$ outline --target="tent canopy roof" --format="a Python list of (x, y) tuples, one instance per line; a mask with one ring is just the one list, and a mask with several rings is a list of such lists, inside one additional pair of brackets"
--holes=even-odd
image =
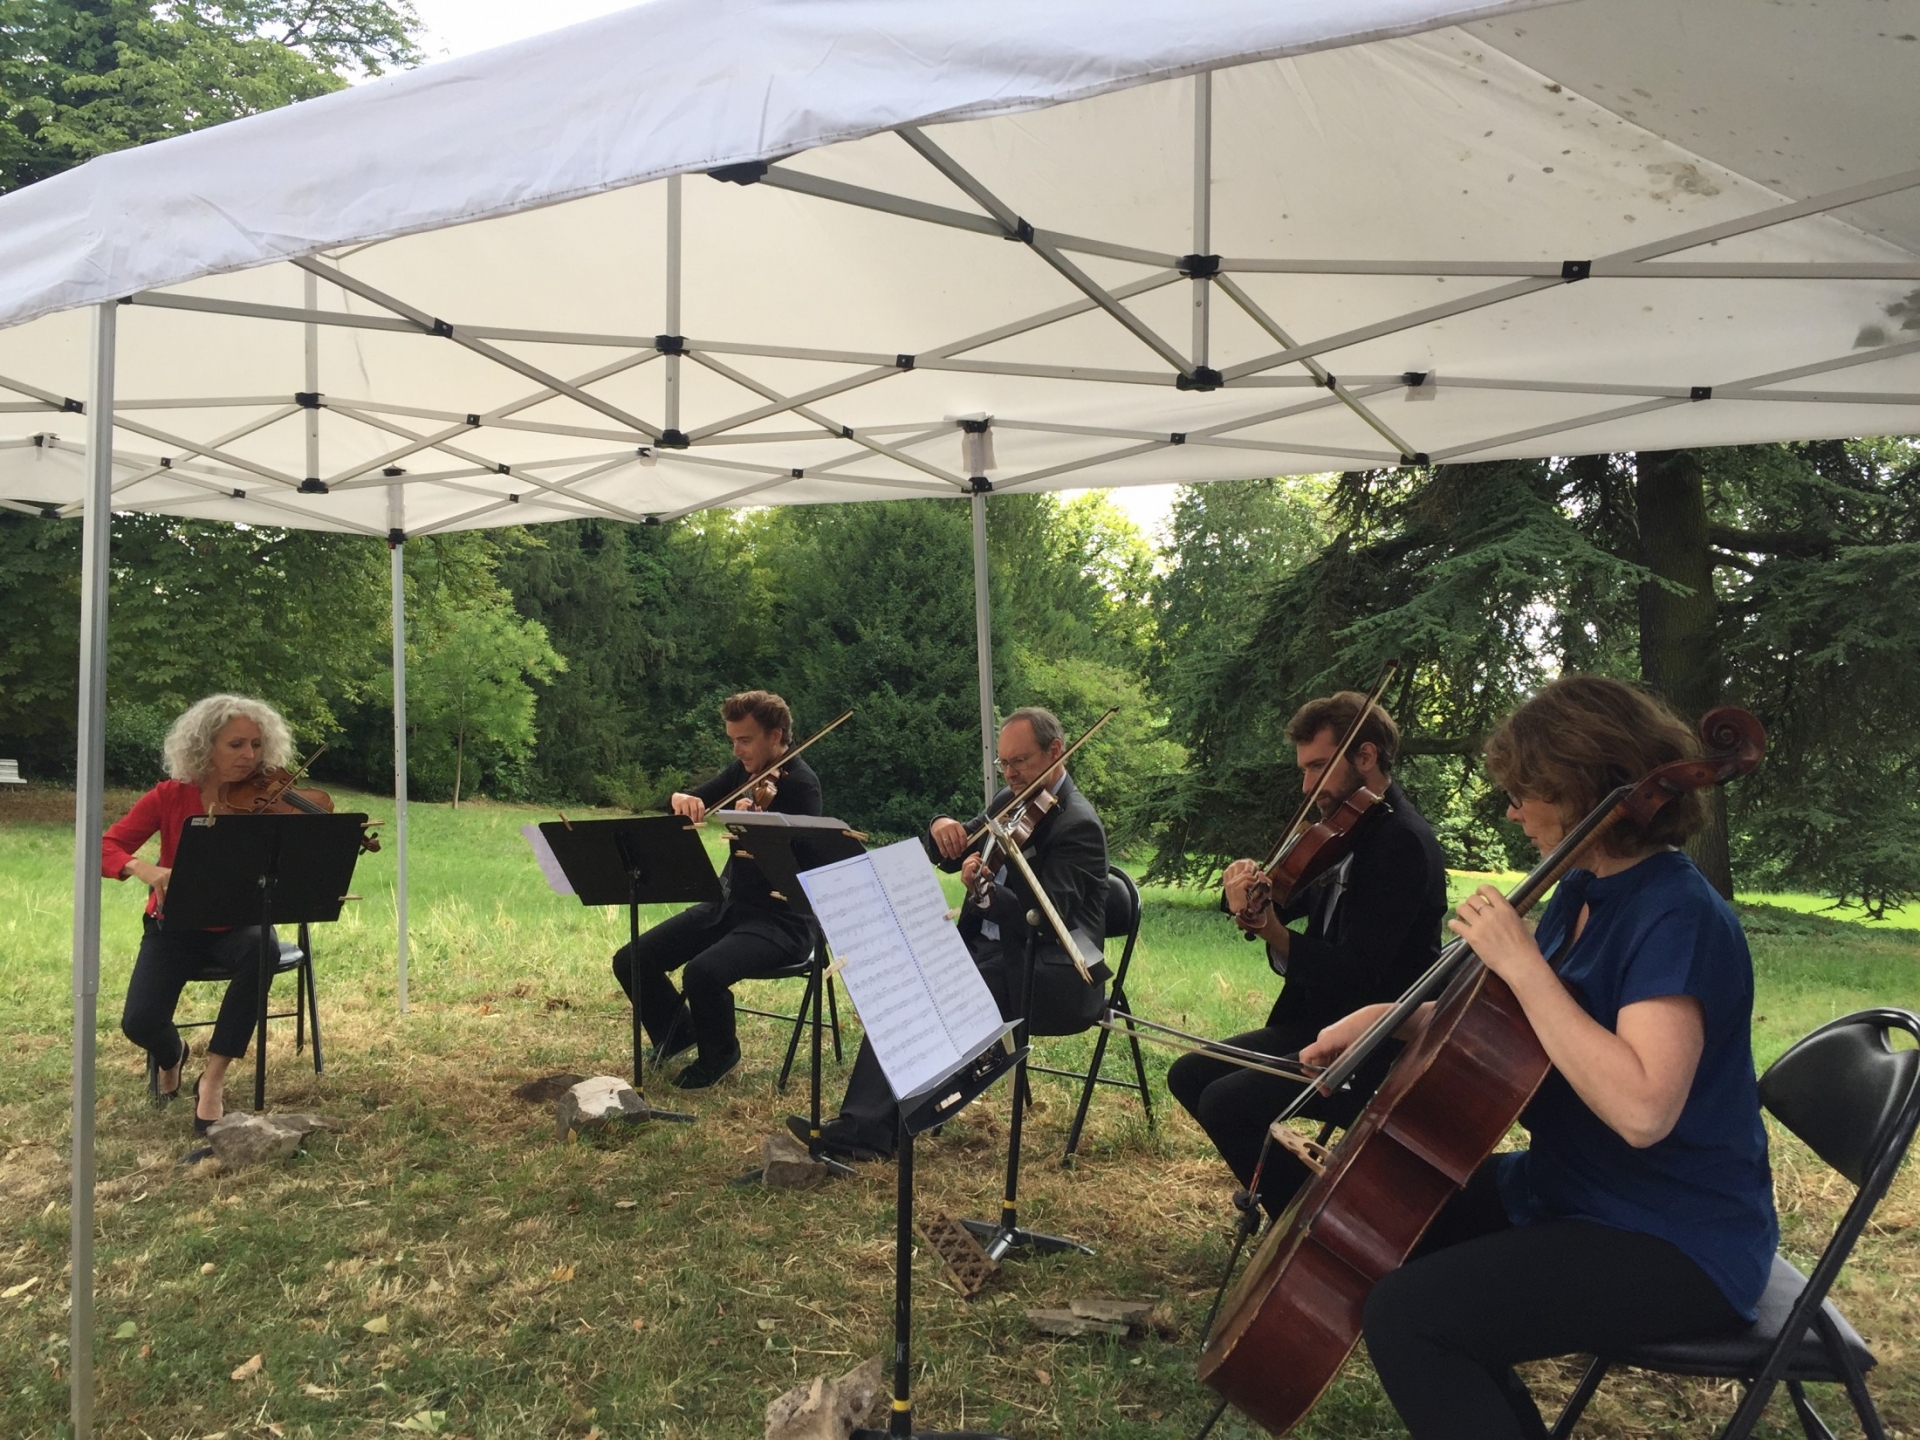
[(977, 474), (1001, 489), (1218, 479), (1372, 465), (1920, 430), (1920, 0), (1446, 5), (1427, 0), (1230, 0), (1195, 10), (1130, 0), (928, 6), (911, 0), (657, 1), (649, 6), (88, 164), (0, 203), (0, 504), (67, 507), (80, 497), (87, 327), (74, 307), (121, 297), (116, 505), (244, 521), (383, 533), (600, 515), (636, 519), (731, 505), (965, 494)]

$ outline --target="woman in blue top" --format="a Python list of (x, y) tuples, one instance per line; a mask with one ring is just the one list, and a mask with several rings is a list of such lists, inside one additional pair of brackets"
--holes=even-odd
[[(1533, 934), (1495, 888), (1481, 885), (1448, 924), (1514, 992), (1554, 1067), (1522, 1117), (1531, 1148), (1490, 1158), (1439, 1216), (1408, 1263), (1376, 1285), (1365, 1310), (1364, 1338), (1384, 1387), (1415, 1440), (1547, 1436), (1537, 1408), (1512, 1368), (1518, 1362), (1731, 1329), (1754, 1317), (1778, 1237), (1751, 1047), (1752, 963), (1736, 916), (1678, 846), (1706, 820), (1707, 794), (1677, 796), (1645, 827), (1619, 823), (1561, 881)], [(1691, 731), (1647, 693), (1608, 679), (1570, 676), (1549, 685), (1512, 715), (1486, 743), (1487, 770), (1510, 797), (1508, 815), (1546, 853), (1615, 786), (1700, 751)], [(1301, 1059), (1324, 1064), (1337, 1057), (1385, 1007), (1369, 1007), (1327, 1028)], [(1425, 1023), (1431, 1004), (1409, 1022), (1407, 1037)]]

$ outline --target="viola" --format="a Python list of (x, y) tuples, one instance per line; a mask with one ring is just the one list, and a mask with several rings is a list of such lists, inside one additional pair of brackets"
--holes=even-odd
[[(1002, 826), (1013, 843), (1024, 850), (1040, 821), (1059, 804), (1057, 794), (1042, 788), (1003, 817)], [(991, 908), (995, 887), (993, 876), (1005, 861), (1005, 857), (999, 854), (999, 841), (990, 832), (980, 851), (981, 862), (969, 887), (972, 904), (983, 910)]]
[[(1319, 1076), (1315, 1089), (1331, 1094), (1433, 993), (1441, 992), (1430, 1021), (1397, 1060), (1359, 1118), (1330, 1153), (1307, 1160), (1314, 1174), (1264, 1239), (1222, 1309), (1201, 1353), (1200, 1379), (1276, 1436), (1300, 1422), (1338, 1372), (1358, 1339), (1367, 1295), (1380, 1278), (1403, 1263), (1440, 1210), (1493, 1151), (1546, 1077), (1551, 1064), (1511, 990), (1479, 961), (1464, 940), (1455, 940), (1412, 988), (1336, 1063)], [(1750, 774), (1765, 753), (1765, 731), (1749, 712), (1726, 706), (1700, 722), (1707, 758), (1672, 762), (1609, 794), (1506, 898), (1523, 915), (1619, 820), (1646, 823), (1674, 797)], [(1277, 1133), (1314, 1091), (1305, 1090), (1274, 1124)]]
[[(297, 787), (300, 772), (279, 768), (264, 768), (242, 780), (223, 784), (208, 813), (213, 816), (259, 814), (332, 814), (335, 808), (327, 791), (312, 787)], [(363, 832), (361, 848), (370, 853), (380, 850), (379, 839), (370, 828)]]

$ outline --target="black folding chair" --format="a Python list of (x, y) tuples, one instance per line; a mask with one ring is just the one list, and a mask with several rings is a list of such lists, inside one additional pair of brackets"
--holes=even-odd
[(1863, 1379), (1877, 1360), (1828, 1299), (1828, 1291), (1897, 1171), (1920, 1124), (1920, 1049), (1893, 1050), (1888, 1035), (1897, 1028), (1920, 1041), (1920, 1016), (1898, 1009), (1869, 1009), (1833, 1021), (1801, 1040), (1771, 1065), (1760, 1081), (1761, 1100), (1776, 1119), (1859, 1189), (1808, 1278), (1778, 1254), (1754, 1324), (1735, 1334), (1639, 1347), (1592, 1361), (1552, 1431), (1553, 1440), (1565, 1440), (1608, 1370), (1622, 1365), (1656, 1372), (1744, 1381), (1747, 1393), (1722, 1434), (1725, 1440), (1744, 1440), (1754, 1429), (1775, 1386), (1784, 1382), (1807, 1440), (1834, 1440), (1804, 1393), (1806, 1381), (1842, 1384), (1869, 1440), (1885, 1440), (1886, 1433)]
[[(1097, 1084), (1126, 1089), (1138, 1094), (1150, 1126), (1154, 1118), (1139, 1040), (1130, 1032), (1127, 1039), (1132, 1051), (1134, 1079), (1117, 1079), (1101, 1075), (1105, 1051), (1115, 1032), (1099, 1027), (1088, 1068), (1083, 1072), (1029, 1063), (1030, 1072), (1055, 1075), (1081, 1082), (1081, 1094), (1063, 1155), (1062, 1166), (1071, 1165)], [(1124, 987), (1138, 937), (1141, 920), (1141, 903), (1136, 884), (1126, 872), (1115, 866), (1109, 866), (1105, 930), (1106, 942), (1125, 941), (1109, 992), (1109, 1007), (1123, 1014), (1131, 1013)]]
[[(298, 942), (279, 940), (279, 955), (274, 968), (275, 976), (292, 972), (297, 978), (295, 1008), (290, 1011), (269, 1011), (268, 1020), (291, 1018), (296, 1019), (296, 1054), (305, 1050), (307, 1027), (311, 1026), (313, 1063), (316, 1075), (325, 1073), (313, 965), (310, 925), (303, 923), (298, 926)], [(189, 982), (226, 983), (234, 978), (234, 970), (215, 966), (205, 966), (188, 975)], [(147, 1067), (147, 1081), (150, 1094), (158, 1097), (158, 1068), (156, 1058), (149, 1051)], [(183, 1031), (211, 1027), (217, 1022), (211, 1020), (176, 1022), (176, 1028)], [(242, 963), (250, 966), (256, 963), (250, 954)]]
[(791, 1023), (792, 1029), (777, 1086), (778, 1091), (785, 1092), (806, 1025), (818, 1022), (821, 997), (824, 991), (835, 1062), (843, 1063), (841, 1032), (837, 1011), (836, 987), (831, 977), (825, 975), (827, 963), (825, 943), (816, 928), (815, 946), (807, 956), (775, 969), (748, 977), (751, 981), (804, 978), (806, 985), (797, 1014), (762, 1010), (736, 1002), (737, 1012)]

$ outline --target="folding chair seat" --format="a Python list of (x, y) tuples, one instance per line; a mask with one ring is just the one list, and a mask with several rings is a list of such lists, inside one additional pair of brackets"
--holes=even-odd
[[(1077, 1149), (1096, 1086), (1105, 1085), (1138, 1093), (1149, 1125), (1154, 1121), (1142, 1052), (1137, 1038), (1129, 1032), (1127, 1040), (1132, 1052), (1134, 1077), (1117, 1079), (1101, 1075), (1105, 1052), (1115, 1032), (1099, 1027), (1086, 1071), (1056, 1068), (1029, 1062), (1029, 1071), (1061, 1076), (1080, 1083), (1081, 1093), (1061, 1164), (1069, 1166)], [(1132, 1013), (1124, 990), (1141, 925), (1141, 900), (1133, 879), (1118, 866), (1109, 866), (1105, 927), (1106, 945), (1122, 942), (1122, 949), (1109, 992), (1109, 1008), (1122, 1013)]]
[[(293, 972), (297, 982), (294, 1009), (289, 1011), (269, 1011), (268, 1020), (291, 1018), (296, 1019), (296, 1054), (306, 1049), (307, 1028), (311, 1026), (313, 1063), (316, 1075), (325, 1073), (313, 965), (313, 949), (309, 924), (298, 925), (298, 942), (280, 939), (278, 956), (274, 968), (275, 977)], [(225, 983), (234, 978), (235, 970), (209, 964), (188, 976), (189, 983)], [(150, 1094), (158, 1096), (158, 1068), (154, 1057), (148, 1053), (147, 1080)], [(214, 1020), (176, 1021), (176, 1028), (182, 1031), (213, 1027)]]
[(1779, 1058), (1760, 1079), (1761, 1101), (1777, 1120), (1859, 1189), (1809, 1276), (1777, 1255), (1754, 1324), (1737, 1333), (1637, 1347), (1613, 1355), (1594, 1358), (1553, 1429), (1553, 1440), (1565, 1440), (1609, 1369), (1623, 1366), (1671, 1374), (1739, 1380), (1747, 1387), (1740, 1405), (1722, 1433), (1726, 1440), (1743, 1440), (1752, 1433), (1775, 1386), (1784, 1383), (1807, 1440), (1833, 1440), (1806, 1396), (1806, 1382), (1838, 1383), (1845, 1389), (1868, 1440), (1885, 1440), (1886, 1433), (1863, 1378), (1877, 1360), (1828, 1298), (1828, 1291), (1902, 1162), (1920, 1122), (1920, 1049), (1894, 1050), (1888, 1036), (1897, 1029), (1920, 1041), (1920, 1017), (1898, 1009), (1871, 1009), (1838, 1019), (1808, 1035)]
[(807, 1023), (819, 1023), (821, 994), (824, 990), (835, 1062), (844, 1063), (835, 982), (825, 974), (827, 959), (824, 939), (816, 926), (814, 948), (806, 957), (747, 978), (752, 980), (804, 979), (806, 983), (797, 1013), (792, 1015), (760, 1009), (736, 1002), (737, 1012), (791, 1023), (792, 1027), (777, 1086), (784, 1093)]

